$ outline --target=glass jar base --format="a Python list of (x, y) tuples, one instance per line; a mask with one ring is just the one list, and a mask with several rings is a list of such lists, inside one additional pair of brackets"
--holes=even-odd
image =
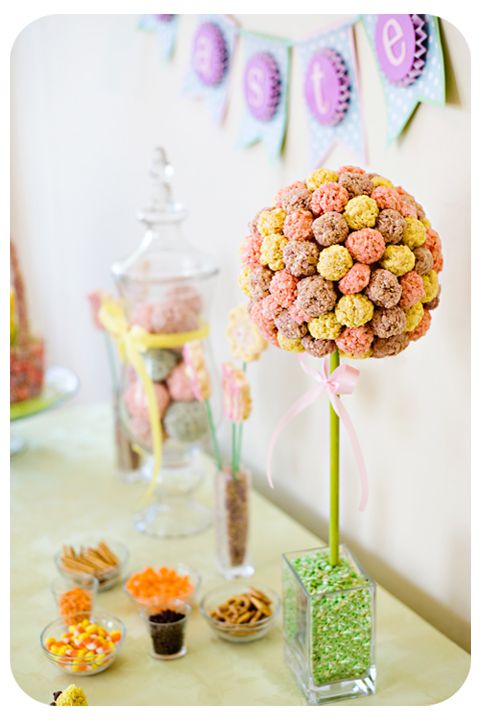
[(247, 563), (243, 565), (230, 567), (225, 567), (219, 564), (218, 563), (218, 568), (219, 572), (223, 575), (226, 580), (232, 580), (237, 578), (248, 577), (252, 576), (255, 573), (255, 569), (253, 565)]
[(134, 526), (139, 532), (160, 538), (173, 538), (194, 535), (204, 531), (211, 525), (212, 519), (211, 511), (199, 502), (189, 499), (175, 499), (171, 498), (148, 506), (134, 515)]
[(374, 694), (376, 690), (376, 669), (373, 665), (364, 677), (334, 682), (319, 686), (315, 685), (310, 678), (306, 677), (301, 664), (288, 645), (285, 648), (285, 659), (305, 697), (308, 705), (318, 705), (331, 703), (368, 696)]
[(167, 661), (175, 660), (181, 658), (185, 656), (187, 652), (187, 647), (183, 646), (179, 652), (172, 654), (164, 655), (155, 653), (155, 651), (151, 651), (151, 657), (156, 660)]

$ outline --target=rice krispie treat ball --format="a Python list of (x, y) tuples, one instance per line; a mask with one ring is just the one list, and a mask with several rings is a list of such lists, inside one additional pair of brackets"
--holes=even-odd
[[(276, 347), (296, 353), (306, 352), (316, 357), (322, 357), (337, 348), (345, 356), (356, 358), (380, 358), (400, 353), (429, 330), (432, 312), (440, 302), (439, 274), (444, 266), (439, 234), (433, 229), (422, 205), (408, 192), (377, 172), (367, 173), (357, 166), (343, 166), (337, 171), (319, 167), (304, 180), (299, 180), (279, 190), (271, 206), (259, 211), (250, 225), (250, 232), (241, 247), (242, 271), (238, 282), (249, 299), (249, 312), (263, 337)], [(149, 325), (151, 318), (147, 312), (144, 324)]]

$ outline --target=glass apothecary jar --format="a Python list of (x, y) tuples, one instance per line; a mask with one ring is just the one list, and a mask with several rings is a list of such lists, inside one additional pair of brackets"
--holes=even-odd
[(233, 475), (230, 467), (217, 472), (215, 482), (215, 518), (217, 563), (219, 571), (228, 579), (251, 576), (254, 572), (254, 568), (249, 561), (249, 516), (251, 488), (251, 472), (242, 468)]
[(375, 693), (376, 670), (375, 661), (375, 583), (366, 574), (358, 562), (345, 546), (340, 546), (339, 564), (330, 566), (328, 547), (324, 547), (308, 550), (288, 553), (283, 556), (283, 619), (286, 662), (293, 673), (309, 704), (314, 705)]
[[(142, 458), (142, 473), (147, 481), (152, 482), (153, 468), (153, 432), (159, 433), (162, 446), (162, 467), (156, 485), (153, 502), (135, 516), (134, 524), (140, 531), (161, 537), (189, 535), (205, 529), (211, 522), (211, 512), (191, 496), (207, 471), (203, 453), (207, 446), (208, 421), (205, 403), (198, 399), (184, 359), (184, 347), (192, 341), (202, 343), (207, 364), (211, 360), (207, 341), (209, 313), (213, 282), (218, 270), (212, 258), (191, 246), (184, 237), (182, 225), (187, 213), (174, 199), (171, 184), (173, 169), (162, 148), (156, 148), (151, 173), (153, 188), (151, 203), (138, 216), (145, 228), (145, 233), (136, 251), (127, 258), (113, 265), (112, 272), (122, 301), (126, 319), (131, 331), (147, 338), (141, 351), (142, 373), (126, 360), (121, 370), (120, 415), (132, 444)], [(148, 401), (146, 383), (150, 383), (154, 393), (158, 416), (154, 428)]]

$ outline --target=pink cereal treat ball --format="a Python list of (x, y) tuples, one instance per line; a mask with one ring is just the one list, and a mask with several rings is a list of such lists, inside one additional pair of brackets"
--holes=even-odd
[(318, 215), (331, 211), (334, 212), (342, 213), (346, 204), (349, 200), (349, 193), (343, 186), (336, 182), (328, 182), (318, 188), (313, 192), (311, 200), (311, 211)]
[(401, 308), (406, 309), (410, 308), (416, 303), (421, 300), (425, 293), (422, 277), (414, 270), (413, 270), (400, 277), (399, 281), (402, 290), (399, 304)]
[(379, 261), (383, 255), (385, 248), (385, 243), (382, 234), (377, 230), (369, 228), (351, 232), (345, 243), (347, 248), (354, 259), (361, 263), (369, 264)]
[(296, 298), (297, 290), (297, 280), (288, 270), (282, 270), (274, 274), (269, 287), (270, 292), (282, 307), (287, 308), (293, 304)]
[(290, 240), (298, 241), (309, 240), (313, 234), (312, 227), (313, 217), (312, 213), (307, 210), (294, 210), (287, 215), (284, 222), (284, 235)]
[(350, 328), (346, 327), (340, 334), (335, 341), (338, 348), (343, 352), (349, 355), (358, 356), (362, 356), (369, 352), (374, 338), (374, 333), (369, 325), (362, 326)]
[(338, 286), (339, 290), (344, 294), (353, 294), (360, 293), (369, 283), (371, 271), (369, 265), (357, 262), (356, 262), (344, 277), (339, 281)]

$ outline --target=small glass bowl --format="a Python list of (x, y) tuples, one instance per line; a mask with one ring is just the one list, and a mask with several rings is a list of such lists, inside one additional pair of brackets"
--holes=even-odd
[[(251, 642), (264, 637), (273, 626), (278, 616), (280, 608), (280, 599), (278, 594), (270, 588), (256, 581), (255, 585), (241, 584), (227, 584), (212, 590), (205, 594), (200, 604), (200, 612), (214, 632), (222, 639), (230, 642), (241, 643)], [(234, 595), (240, 595), (252, 588), (256, 588), (266, 595), (271, 601), (271, 615), (268, 617), (251, 624), (236, 624), (224, 622), (212, 617), (210, 613)]]
[[(115, 554), (119, 560), (119, 564), (111, 569), (97, 572), (93, 575), (98, 579), (98, 592), (102, 592), (108, 590), (114, 586), (122, 579), (129, 556), (128, 550), (125, 545), (117, 541), (106, 538), (101, 538)], [(62, 562), (62, 552), (59, 551), (54, 558), (58, 572), (65, 578), (76, 581), (84, 576), (89, 574), (82, 571), (78, 572), (67, 569)], [(81, 546), (86, 547), (97, 547), (99, 540), (89, 539), (80, 543), (65, 543), (71, 545), (77, 549)]]
[(58, 610), (61, 618), (68, 624), (70, 618), (63, 614), (60, 605), (61, 597), (67, 592), (79, 588), (88, 592), (90, 596), (90, 608), (82, 612), (75, 613), (76, 617), (82, 616), (81, 619), (89, 617), (94, 608), (95, 596), (98, 590), (98, 580), (94, 575), (86, 575), (75, 578), (70, 578), (60, 577), (53, 581), (51, 585), (51, 590)]
[(54, 620), (45, 627), (40, 636), (40, 642), (44, 653), (50, 662), (57, 666), (57, 668), (66, 673), (78, 676), (87, 676), (97, 674), (104, 671), (113, 663), (119, 652), (125, 639), (126, 629), (122, 621), (111, 615), (101, 612), (96, 612), (90, 615), (90, 622), (100, 625), (110, 633), (114, 631), (120, 631), (121, 637), (109, 653), (98, 654), (93, 658), (88, 660), (81, 657), (70, 657), (53, 652), (47, 648), (47, 639), (51, 637), (58, 638), (69, 629), (61, 619)]
[[(173, 660), (184, 656), (187, 651), (185, 640), (186, 625), (192, 610), (191, 606), (187, 603), (180, 600), (174, 600), (164, 604), (162, 607), (158, 607), (154, 613), (143, 609), (141, 615), (147, 627), (152, 644), (150, 653), (153, 658), (163, 660)], [(157, 622), (152, 619), (156, 614), (163, 610), (171, 610), (184, 616), (180, 619), (165, 623)]]
[(182, 563), (176, 563), (176, 564), (165, 566), (175, 570), (177, 574), (183, 576), (188, 575), (191, 585), (193, 586), (193, 590), (185, 596), (174, 598), (158, 595), (153, 596), (146, 598), (139, 598), (133, 595), (127, 587), (127, 583), (124, 584), (124, 590), (134, 603), (139, 611), (144, 611), (150, 615), (164, 608), (167, 604), (173, 600), (179, 600), (189, 604), (191, 606), (195, 604), (197, 595), (201, 582), (201, 576), (199, 572), (193, 568)]

